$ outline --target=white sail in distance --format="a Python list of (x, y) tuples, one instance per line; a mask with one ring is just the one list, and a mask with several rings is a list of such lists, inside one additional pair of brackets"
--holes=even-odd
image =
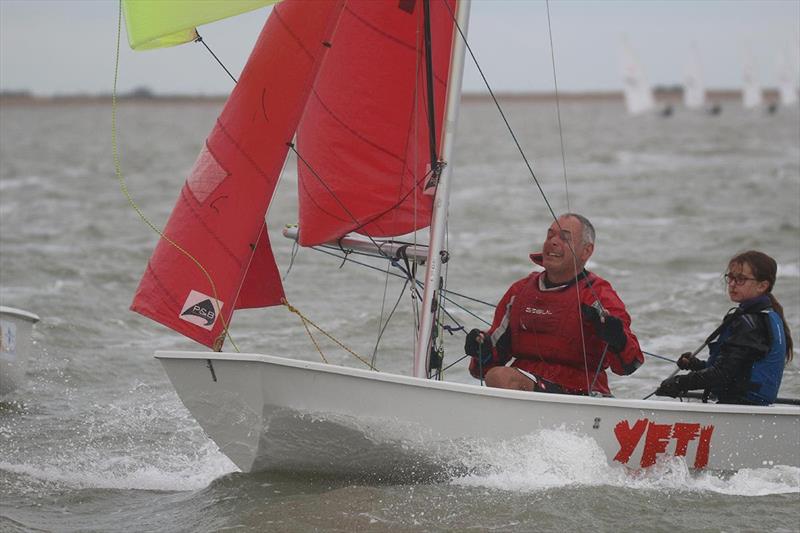
[(742, 100), (743, 106), (747, 109), (752, 109), (758, 107), (762, 104), (762, 90), (758, 78), (753, 58), (749, 50), (745, 50), (743, 54), (743, 77)]
[(627, 38), (623, 37), (622, 46), (622, 67), (625, 101), (628, 112), (632, 114), (637, 114), (652, 110), (655, 106), (652, 90), (647, 79), (645, 72), (635, 53), (629, 43)]
[(778, 70), (778, 85), (781, 106), (791, 106), (797, 104), (798, 100), (798, 87), (800, 84), (800, 50), (796, 43), (789, 42), (789, 46), (785, 48), (779, 59)]
[(699, 49), (695, 41), (690, 44), (690, 57), (685, 76), (683, 92), (684, 105), (690, 109), (700, 109), (705, 105), (706, 99), (706, 94), (705, 85), (702, 72), (702, 66)]

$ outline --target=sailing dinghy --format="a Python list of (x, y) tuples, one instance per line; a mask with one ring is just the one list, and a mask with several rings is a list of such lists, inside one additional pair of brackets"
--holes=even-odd
[[(622, 37), (622, 53), (621, 60), (623, 80), (624, 97), (627, 111), (631, 114), (636, 115), (656, 112), (656, 102), (644, 68), (638, 57), (626, 36)], [(667, 103), (658, 110), (659, 115), (666, 117), (672, 115), (672, 106)]]
[(763, 104), (763, 92), (756, 71), (756, 65), (752, 55), (749, 49), (744, 49), (743, 54), (743, 71), (742, 104), (745, 109), (755, 109), (760, 108)]
[[(458, 458), (472, 443), (510, 439), (548, 429), (563, 429), (593, 439), (611, 461), (640, 469), (669, 456), (684, 457), (689, 467), (728, 470), (777, 464), (799, 466), (800, 408), (788, 406), (754, 407), (540, 394), (440, 381), (438, 354), (442, 301), (447, 295), (440, 270), (448, 257), (444, 239), (455, 128), (458, 113), (469, 3), (455, 0), (320, 0), (313, 2), (287, 0), (274, 7), (241, 76), (194, 165), (134, 297), (132, 309), (214, 350), (210, 352), (155, 352), (182, 401), (220, 450), (245, 472), (266, 470), (387, 477), (406, 470), (396, 460), (403, 455), (412, 471), (438, 457)], [(298, 161), (299, 227), (286, 232), (303, 246), (355, 247), (358, 240), (386, 258), (425, 268), (413, 355), (413, 376), (400, 375), (275, 356), (221, 351), (235, 310), (287, 303), (268, 240), (265, 215), (289, 149)], [(384, 240), (430, 226), (428, 247), (388, 246)]]
[(695, 42), (692, 42), (690, 46), (690, 60), (686, 70), (684, 79), (683, 96), (684, 104), (687, 109), (698, 110), (705, 109), (708, 114), (717, 115), (721, 112), (721, 104), (715, 103), (709, 106), (707, 100), (706, 88), (704, 78), (699, 48)]
[(5, 306), (0, 306), (0, 398), (14, 391), (23, 383), (31, 348), (32, 341), (31, 337), (33, 325), (40, 320), (36, 314), (16, 308)]

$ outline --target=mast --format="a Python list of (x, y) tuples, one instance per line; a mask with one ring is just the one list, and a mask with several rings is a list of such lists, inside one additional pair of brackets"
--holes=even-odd
[[(441, 174), (435, 193), (430, 231), (430, 237), (419, 330), (415, 345), (413, 375), (417, 377), (427, 377), (428, 365), (438, 303), (441, 278), (442, 254), (443, 250), (450, 190), (451, 164), (446, 164)], [(443, 138), (441, 154), (442, 161), (448, 162), (453, 151), (463, 75), (465, 43), (459, 32), (458, 28), (454, 28), (448, 88), (443, 127)], [(462, 0), (457, 3), (457, 25), (466, 37), (469, 18), (470, 0)]]

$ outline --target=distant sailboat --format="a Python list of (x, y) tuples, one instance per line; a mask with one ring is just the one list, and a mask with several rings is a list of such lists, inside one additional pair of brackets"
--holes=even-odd
[(798, 63), (798, 51), (796, 45), (789, 48), (787, 48), (780, 58), (778, 68), (778, 80), (779, 100), (781, 107), (789, 107), (797, 104), (798, 100), (798, 85), (800, 85)]
[(721, 107), (718, 103), (708, 104), (702, 66), (699, 49), (696, 43), (692, 42), (690, 46), (690, 58), (685, 77), (683, 92), (684, 104), (686, 108), (695, 110), (704, 109), (709, 113), (715, 115), (721, 113)]
[[(644, 69), (626, 37), (623, 37), (622, 46), (622, 66), (625, 102), (628, 112), (635, 115), (655, 111), (656, 107), (652, 89), (648, 81)], [(659, 111), (662, 116), (671, 116), (672, 109), (671, 105), (667, 105)]]
[(763, 102), (762, 90), (757, 75), (752, 55), (749, 51), (745, 51), (743, 57), (743, 77), (742, 102), (744, 109), (754, 109), (762, 106)]

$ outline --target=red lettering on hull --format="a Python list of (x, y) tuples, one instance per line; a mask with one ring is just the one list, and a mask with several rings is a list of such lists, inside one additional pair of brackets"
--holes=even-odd
[(704, 468), (708, 463), (710, 449), (711, 437), (715, 426), (710, 425), (708, 426), (704, 426), (700, 431), (700, 440), (699, 442), (694, 465), (696, 469)]
[(700, 429), (700, 425), (696, 423), (692, 424), (682, 423), (676, 423), (673, 427), (672, 436), (676, 441), (675, 456), (686, 456), (689, 441), (696, 439)]
[(654, 465), (659, 455), (667, 454), (667, 448), (671, 440), (675, 442), (674, 456), (687, 456), (689, 442), (698, 440), (695, 455), (694, 468), (699, 469), (704, 468), (708, 463), (714, 425), (700, 427), (699, 423), (691, 423), (659, 424), (644, 418), (636, 421), (632, 426), (628, 420), (619, 421), (614, 428), (614, 432), (620, 447), (613, 460), (627, 464), (644, 435), (645, 439), (640, 464), (643, 468)]
[(626, 464), (630, 458), (647, 426), (648, 419), (639, 420), (631, 427), (627, 420), (621, 421), (615, 426), (614, 431), (621, 448), (613, 459), (617, 461)]
[(650, 421), (646, 436), (644, 449), (641, 460), (641, 466), (646, 467), (655, 464), (657, 456), (666, 452), (667, 445), (669, 441), (672, 430), (672, 426), (667, 424), (657, 424)]

